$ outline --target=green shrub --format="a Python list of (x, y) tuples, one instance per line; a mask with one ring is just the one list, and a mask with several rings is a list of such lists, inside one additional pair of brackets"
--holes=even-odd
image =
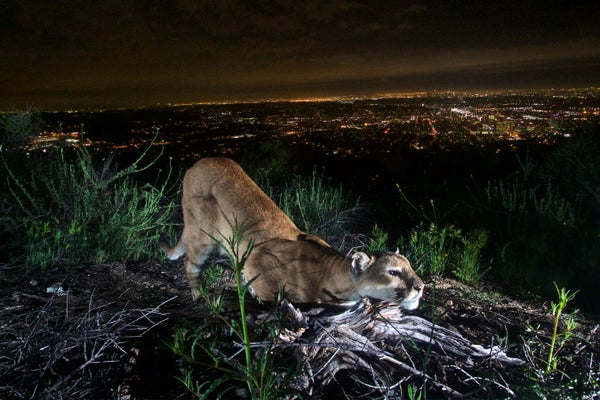
[(413, 229), (407, 239), (403, 241), (405, 250), (412, 263), (421, 268), (420, 273), (426, 276), (440, 277), (447, 273), (450, 268), (457, 278), (468, 283), (477, 283), (486, 272), (481, 263), (481, 250), (486, 245), (488, 236), (487, 231), (481, 229), (466, 233), (454, 225), (439, 226), (433, 222), (428, 225), (420, 224), (417, 228)]
[(596, 206), (600, 205), (600, 125), (586, 127), (572, 134), (573, 136), (554, 149), (543, 161), (539, 173), (541, 177), (560, 187), (566, 197), (575, 202), (580, 201), (581, 197), (592, 200)]
[[(525, 288), (537, 288), (543, 280), (549, 283), (552, 279), (569, 280), (568, 274), (572, 274), (574, 268), (565, 269), (564, 266), (574, 262), (568, 256), (573, 250), (573, 237), (576, 233), (581, 211), (581, 196), (571, 199), (562, 195), (559, 187), (549, 179), (536, 177), (534, 164), (527, 158), (521, 165), (521, 171), (509, 180), (490, 181), (485, 192), (486, 205), (481, 209), (481, 218), (488, 221), (488, 229), (492, 232), (496, 255), (495, 272), (506, 283), (518, 283)], [(539, 280), (543, 275), (550, 279)]]
[(156, 246), (148, 245), (157, 241), (160, 228), (167, 224), (174, 204), (166, 195), (169, 189), (169, 176), (156, 186), (150, 184), (140, 185), (133, 179), (135, 174), (150, 167), (156, 160), (144, 166), (139, 166), (146, 153), (126, 168), (117, 172), (113, 165), (113, 157), (109, 156), (101, 168), (95, 168), (89, 151), (83, 147), (72, 152), (62, 149), (55, 149), (53, 156), (43, 164), (30, 163), (29, 168), (21, 168), (3, 157), (3, 166), (5, 171), (7, 192), (2, 199), (2, 207), (4, 211), (0, 217), (4, 228), (3, 237), (10, 238), (4, 243), (6, 252), (14, 257), (12, 261), (25, 264), (29, 268), (44, 268), (55, 265), (68, 265), (80, 263), (95, 263), (113, 260), (137, 260), (158, 256)]
[(428, 226), (421, 224), (409, 234), (407, 242), (407, 254), (414, 264), (422, 268), (421, 273), (426, 276), (440, 277), (444, 274), (450, 263), (450, 257), (453, 250), (456, 246), (456, 242), (459, 240), (461, 233), (460, 229), (452, 225), (441, 227), (431, 222)]
[(489, 235), (487, 231), (482, 229), (478, 229), (459, 237), (460, 243), (453, 254), (454, 264), (453, 274), (461, 281), (471, 284), (477, 283), (489, 269), (481, 265), (481, 252), (487, 243)]
[(427, 208), (423, 206), (417, 206), (408, 198), (399, 185), (397, 185), (403, 204), (418, 214), (426, 222), (422, 222), (408, 233), (408, 237), (400, 239), (399, 245), (403, 247), (409, 260), (417, 267), (424, 276), (440, 277), (447, 273), (450, 268), (453, 274), (461, 281), (472, 284), (479, 281), (489, 268), (484, 269), (481, 262), (481, 253), (488, 240), (488, 232), (483, 229), (476, 229), (470, 232), (466, 233), (454, 224), (441, 225), (437, 222), (439, 218), (434, 200), (430, 200)]
[(372, 227), (369, 248), (369, 250), (375, 252), (381, 252), (388, 251), (388, 242), (389, 236), (387, 232), (386, 232), (380, 227), (377, 224)]

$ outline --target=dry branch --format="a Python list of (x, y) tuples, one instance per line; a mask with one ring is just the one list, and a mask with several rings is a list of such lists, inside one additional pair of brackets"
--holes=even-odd
[[(523, 365), (524, 361), (508, 356), (498, 345), (488, 348), (472, 343), (461, 335), (416, 316), (404, 314), (398, 306), (387, 304), (373, 305), (365, 298), (349, 310), (335, 314), (323, 309), (319, 315), (307, 316), (289, 304), (284, 304), (288, 312), (288, 319), (293, 320), (296, 327), (296, 334), (289, 330), (281, 331), (280, 346), (296, 345), (296, 354), (305, 364), (305, 380), (323, 389), (333, 381), (339, 381), (341, 373), (346, 374), (349, 381), (384, 397), (402, 396), (401, 382), (408, 380), (428, 385), (448, 397), (459, 397), (464, 395), (465, 391), (484, 390), (486, 385), (494, 388), (510, 396), (514, 395), (513, 391), (501, 381), (496, 383), (489, 381), (489, 367), (504, 368)], [(459, 372), (454, 374), (466, 377), (460, 383), (445, 378), (445, 371), (453, 368)]]
[(148, 331), (163, 323), (169, 317), (160, 310), (171, 298), (154, 307), (141, 309), (124, 307), (119, 310), (111, 309), (111, 304), (96, 305), (93, 294), (87, 299), (73, 299), (71, 295), (59, 296), (54, 295), (48, 298), (27, 296), (34, 300), (46, 302), (41, 309), (33, 313), (24, 312), (20, 315), (13, 314), (13, 319), (30, 328), (26, 331), (10, 331), (10, 326), (2, 326), (1, 336), (13, 338), (4, 351), (4, 356), (0, 366), (0, 374), (3, 378), (3, 385), (0, 389), (0, 397), (17, 398), (93, 398), (94, 383), (103, 378), (95, 376), (96, 372), (102, 370), (101, 366), (116, 364), (127, 356), (126, 343), (142, 336)]

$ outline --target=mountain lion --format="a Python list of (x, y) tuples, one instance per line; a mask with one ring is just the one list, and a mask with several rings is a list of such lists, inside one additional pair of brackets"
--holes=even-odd
[(161, 246), (170, 260), (174, 260), (185, 254), (185, 269), (194, 300), (198, 297), (199, 275), (202, 265), (213, 251), (224, 253), (227, 240), (233, 238), (236, 225), (244, 228), (244, 236), (239, 248), (245, 250), (252, 239), (254, 245), (244, 266), (244, 275), (248, 281), (256, 278), (251, 284), (251, 292), (264, 300), (272, 300), (282, 289), (291, 302), (334, 302), (355, 301), (365, 296), (384, 300), (397, 301), (406, 309), (416, 309), (423, 291), (423, 283), (413, 270), (407, 259), (396, 253), (383, 253), (370, 256), (360, 252), (345, 258), (335, 251), (321, 238), (301, 232), (287, 215), (256, 185), (237, 163), (227, 158), (205, 158), (200, 160), (186, 172), (183, 181), (183, 196), (182, 201), (184, 228), (178, 243), (172, 247), (162, 241)]

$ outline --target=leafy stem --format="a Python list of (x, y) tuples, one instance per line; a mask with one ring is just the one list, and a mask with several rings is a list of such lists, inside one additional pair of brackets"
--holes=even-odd
[[(564, 288), (559, 289), (557, 284), (553, 281), (558, 297), (558, 303), (551, 302), (552, 313), (554, 320), (553, 331), (547, 360), (545, 373), (548, 375), (556, 370), (558, 359), (558, 352), (566, 340), (571, 336), (577, 325), (573, 318), (569, 318), (566, 324), (566, 329), (564, 333), (560, 334), (558, 332), (558, 327), (562, 313), (569, 301), (573, 300), (578, 291), (572, 293)], [(557, 351), (555, 349), (558, 337), (563, 339)]]

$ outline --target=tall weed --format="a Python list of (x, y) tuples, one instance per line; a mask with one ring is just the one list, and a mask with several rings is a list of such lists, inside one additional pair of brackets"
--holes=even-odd
[(551, 300), (550, 304), (553, 327), (546, 345), (548, 332), (540, 331), (540, 326), (526, 325), (526, 332), (533, 334), (532, 338), (525, 338), (524, 354), (528, 362), (528, 383), (518, 390), (519, 394), (531, 398), (545, 399), (549, 398), (572, 399), (595, 398), (594, 393), (597, 395), (600, 386), (594, 378), (594, 369), (590, 361), (590, 371), (579, 371), (567, 373), (569, 363), (573, 362), (571, 355), (565, 352), (567, 342), (584, 340), (579, 333), (578, 313), (577, 309), (565, 316), (567, 304), (574, 300), (578, 291), (573, 292), (564, 288), (559, 288), (557, 284), (553, 282), (558, 299), (557, 303)]
[[(290, 397), (289, 381), (295, 376), (293, 363), (276, 361), (281, 355), (281, 349), (275, 345), (279, 331), (284, 328), (284, 322), (279, 310), (275, 309), (266, 322), (252, 328), (248, 324), (246, 302), (252, 281), (244, 283), (243, 274), (244, 267), (255, 243), (249, 235), (249, 226), (243, 221), (228, 221), (233, 233), (230, 237), (221, 236), (212, 238), (219, 243), (228, 257), (234, 271), (239, 314), (233, 316), (225, 309), (225, 291), (214, 297), (206, 285), (201, 285), (198, 289), (203, 300), (202, 305), (207, 312), (202, 324), (193, 332), (183, 329), (177, 330), (172, 341), (168, 345), (174, 354), (185, 361), (187, 370), (180, 380), (196, 398), (220, 398), (232, 392), (247, 398), (257, 399), (285, 398)], [(241, 388), (239, 384), (245, 384), (246, 388)], [(248, 245), (241, 246), (247, 240)]]

